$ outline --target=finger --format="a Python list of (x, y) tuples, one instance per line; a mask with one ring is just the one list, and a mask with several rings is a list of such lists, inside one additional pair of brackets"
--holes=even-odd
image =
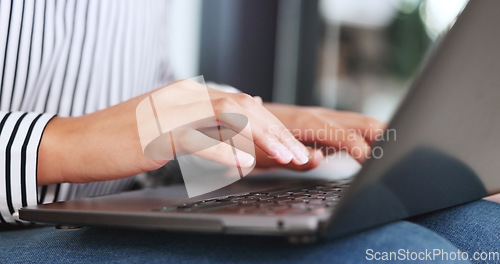
[[(168, 118), (170, 127), (198, 129), (202, 130), (205, 128), (216, 127), (221, 124), (234, 131), (251, 140), (256, 144), (265, 149), (270, 154), (274, 155), (280, 163), (288, 163), (292, 160), (293, 155), (279, 140), (276, 136), (271, 134), (263, 128), (268, 123), (262, 123), (261, 119), (252, 114), (253, 108), (245, 109), (235, 101), (229, 97), (217, 98), (210, 103), (217, 118), (206, 117), (206, 106), (198, 103), (191, 103), (170, 109), (169, 117), (184, 117), (182, 118)], [(241, 130), (241, 120), (233, 118), (231, 114), (239, 114), (246, 117), (247, 123), (252, 123), (253, 127)], [(210, 130), (202, 131), (214, 139), (219, 139), (218, 135), (219, 131), (215, 131), (216, 133), (210, 133)], [(162, 127), (163, 132), (173, 131), (168, 130)], [(257, 105), (254, 101), (253, 105)], [(252, 120), (250, 122), (249, 116)]]
[[(269, 113), (268, 119), (262, 117), (267, 113), (263, 112), (259, 119), (262, 125), (256, 128), (260, 134), (266, 135), (266, 137), (261, 139), (259, 146), (265, 148), (268, 146), (279, 151), (280, 155), (286, 157), (282, 163), (288, 163), (291, 161), (297, 165), (302, 165), (308, 162), (308, 158), (309, 152), (305, 146), (293, 136), (287, 128), (276, 118)], [(256, 120), (259, 117), (255, 116)]]
[(232, 97), (219, 98), (212, 101), (217, 116), (220, 113), (238, 113), (247, 116), (251, 129), (251, 134), (253, 138), (253, 142), (280, 163), (285, 164), (290, 162), (294, 157), (294, 151), (297, 153), (301, 148), (303, 152), (295, 155), (299, 157), (294, 162), (302, 164), (306, 163), (308, 159), (307, 157), (308, 153), (306, 148), (292, 136), (290, 132), (286, 129), (282, 123), (270, 113), (261, 105), (257, 104), (253, 98), (247, 95), (231, 95)]
[(320, 165), (321, 162), (324, 158), (322, 151), (318, 149), (310, 149), (310, 153), (308, 162), (302, 165), (298, 165), (293, 163), (283, 164), (276, 162), (273, 158), (268, 156), (264, 151), (257, 147), (255, 151), (257, 160), (257, 166), (261, 168), (266, 168), (279, 167), (286, 168), (294, 170), (302, 171), (309, 170), (315, 168)]
[(261, 97), (259, 96), (253, 96), (254, 99), (258, 104), (263, 105), (263, 101)]
[(335, 112), (335, 114), (327, 114), (327, 118), (330, 120), (335, 120), (336, 124), (337, 124), (343, 127), (356, 130), (359, 134), (363, 136), (370, 144), (381, 138), (387, 126), (387, 124), (376, 119), (362, 115), (357, 113), (347, 112)]
[(324, 156), (321, 150), (310, 150), (310, 153), (308, 162), (304, 164), (300, 165), (299, 165), (292, 163), (287, 164), (283, 165), (283, 167), (294, 170), (300, 171), (304, 171), (313, 169), (319, 166), (324, 159)]
[[(293, 136), (289, 130), (281, 123), (281, 121), (260, 104), (255, 104), (256, 101), (245, 104), (249, 100), (245, 100), (247, 96), (243, 94), (240, 94), (244, 107), (253, 110), (248, 112), (262, 125), (259, 127), (264, 129), (261, 132), (271, 136), (271, 140), (270, 144), (278, 145), (278, 142), (291, 152), (292, 156), (292, 160), (294, 164), (301, 165), (307, 163), (308, 159), (309, 152), (305, 146)], [(273, 141), (275, 139), (280, 142)]]
[(322, 142), (322, 144), (335, 148), (340, 151), (344, 150), (360, 163), (364, 162), (369, 156), (371, 149), (369, 145), (365, 140), (363, 136), (352, 130), (347, 129), (343, 128), (334, 128), (334, 138), (326, 141)]

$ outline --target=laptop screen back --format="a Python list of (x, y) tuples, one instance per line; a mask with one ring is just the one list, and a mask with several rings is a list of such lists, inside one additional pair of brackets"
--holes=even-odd
[(479, 199), (490, 193), (500, 192), (500, 139), (499, 135), (500, 125), (500, 37), (498, 33), (500, 1), (488, 0), (486, 1), (471, 1), (461, 14), (452, 28), (437, 46), (429, 58), (389, 126), (390, 133), (377, 146), (380, 159), (373, 158), (366, 163), (353, 185), (342, 206), (336, 213), (333, 223), (335, 233), (345, 233), (356, 229), (407, 217)]

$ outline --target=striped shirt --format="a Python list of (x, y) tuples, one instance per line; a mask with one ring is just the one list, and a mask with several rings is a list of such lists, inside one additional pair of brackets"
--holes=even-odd
[(24, 206), (115, 192), (126, 189), (132, 179), (84, 184), (61, 184), (37, 187), (37, 153), (44, 128), (53, 116), (78, 116), (111, 106), (169, 82), (172, 78), (168, 60), (167, 17), (168, 2), (164, 0), (135, 1), (131, 0), (0, 0), (0, 223), (11, 223), (16, 221), (15, 215), (18, 209)]

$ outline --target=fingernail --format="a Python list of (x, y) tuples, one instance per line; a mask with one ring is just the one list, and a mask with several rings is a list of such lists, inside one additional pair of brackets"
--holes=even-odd
[(303, 149), (299, 147), (296, 146), (292, 148), (292, 151), (294, 155), (297, 165), (301, 165), (307, 163), (309, 160), (309, 153), (305, 154)]
[(251, 155), (245, 152), (237, 150), (236, 153), (236, 158), (238, 161), (240, 167), (242, 167), (246, 168), (250, 167), (254, 164), (255, 160), (255, 158)]
[(285, 147), (285, 146), (280, 143), (276, 143), (274, 149), (280, 159), (281, 160), (286, 163), (288, 163), (292, 160), (293, 156), (292, 152)]

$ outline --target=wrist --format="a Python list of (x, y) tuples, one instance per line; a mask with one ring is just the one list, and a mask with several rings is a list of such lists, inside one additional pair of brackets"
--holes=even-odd
[(159, 168), (164, 165), (167, 161), (155, 161), (144, 156), (140, 143), (135, 116), (135, 98), (127, 102), (90, 114), (78, 117), (71, 117), (67, 118), (55, 117), (47, 125), (41, 140), (38, 156), (38, 185), (69, 182), (70, 183), (80, 183), (111, 180), (128, 177)]
[(70, 131), (65, 131), (69, 126), (67, 124), (72, 118), (66, 118), (55, 116), (47, 124), (43, 133), (38, 151), (37, 180), (38, 185), (44, 185), (64, 182), (64, 175), (66, 172), (66, 161), (64, 147), (68, 144), (67, 139)]

